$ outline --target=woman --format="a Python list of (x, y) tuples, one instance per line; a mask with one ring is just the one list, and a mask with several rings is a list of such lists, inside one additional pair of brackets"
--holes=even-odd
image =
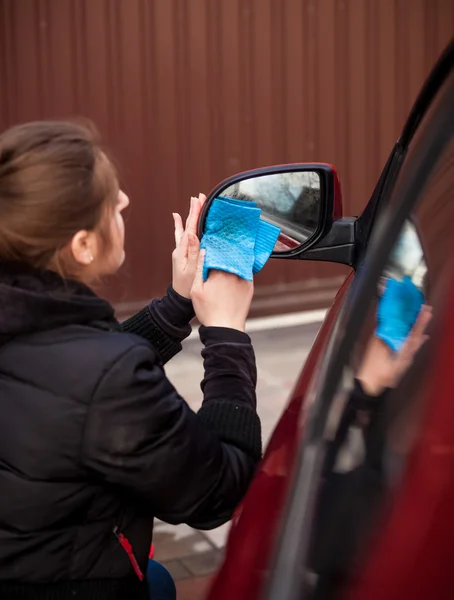
[[(214, 272), (206, 283), (202, 283), (202, 258), (195, 233), (201, 200), (193, 201), (185, 231), (175, 215), (177, 246), (173, 259), (173, 283), (164, 299), (154, 301), (120, 327), (111, 306), (92, 292), (89, 286), (118, 269), (124, 260), (124, 227), (122, 213), (130, 201), (121, 190), (112, 164), (90, 131), (81, 125), (62, 122), (39, 122), (18, 126), (0, 136), (0, 521), (0, 599), (147, 598), (145, 575), (154, 517), (208, 529), (227, 521), (246, 491), (261, 453), (260, 428), (255, 399), (256, 371), (254, 353), (244, 327), (253, 292), (252, 285), (229, 274)], [(201, 410), (195, 415), (166, 378), (162, 365), (180, 350), (195, 311), (200, 322), (206, 375), (202, 384), (204, 399)]]

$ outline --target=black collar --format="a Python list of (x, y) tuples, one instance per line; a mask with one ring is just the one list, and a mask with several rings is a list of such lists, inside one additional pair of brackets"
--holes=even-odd
[(21, 263), (0, 261), (0, 341), (17, 335), (49, 330), (72, 324), (90, 324), (95, 322), (108, 328), (115, 327), (114, 310), (110, 304), (96, 295), (92, 290), (80, 282), (62, 279), (58, 274), (51, 271), (34, 269)]

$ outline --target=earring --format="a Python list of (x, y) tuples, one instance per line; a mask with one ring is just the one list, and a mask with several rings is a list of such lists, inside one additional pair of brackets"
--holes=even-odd
[(89, 259), (89, 263), (93, 263), (94, 259), (93, 255), (90, 255)]

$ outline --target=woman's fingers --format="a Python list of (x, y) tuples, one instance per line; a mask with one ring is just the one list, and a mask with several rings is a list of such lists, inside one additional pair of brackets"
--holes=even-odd
[(203, 272), (206, 250), (200, 250), (198, 256), (197, 261), (197, 265), (194, 279), (191, 291), (191, 297), (196, 297), (202, 293), (203, 289)]
[(197, 235), (197, 231), (199, 219), (203, 204), (206, 198), (203, 194), (199, 194), (199, 198), (191, 198), (191, 208), (187, 223), (186, 228), (189, 234)]
[(200, 246), (199, 241), (196, 235), (190, 233), (188, 236), (188, 260), (187, 267), (189, 270), (196, 269), (197, 267), (199, 255)]
[(181, 216), (177, 213), (173, 214), (175, 225), (175, 238), (176, 246), (178, 247), (182, 240), (185, 233), (189, 234), (197, 235), (198, 222), (203, 205), (206, 200), (206, 196), (200, 193), (198, 197), (191, 197), (189, 213), (184, 227)]
[(188, 255), (189, 245), (189, 237), (187, 233), (188, 232), (184, 232), (179, 245), (178, 254), (181, 260), (182, 259), (187, 259)]
[(197, 200), (196, 198), (192, 197), (191, 196), (190, 203), (190, 208), (188, 216), (186, 220), (185, 229), (188, 230), (191, 226), (192, 220), (193, 222), (193, 217), (194, 207)]
[(173, 213), (174, 222), (175, 226), (175, 247), (179, 246), (182, 240), (184, 234), (184, 230), (183, 223), (181, 216), (177, 213)]
[[(197, 228), (201, 210), (206, 198), (205, 194), (201, 194), (196, 198), (191, 196), (190, 206), (190, 210), (184, 227), (182, 217), (177, 213), (173, 213), (173, 215), (175, 226), (175, 244), (177, 248), (184, 245), (186, 251), (191, 249), (189, 241), (191, 236), (195, 236), (197, 238)], [(196, 238), (197, 252), (198, 257), (198, 240)]]
[(200, 246), (199, 241), (197, 236), (193, 234), (188, 234), (189, 249), (188, 256), (188, 257), (192, 263), (193, 262), (195, 267), (196, 267), (199, 254)]

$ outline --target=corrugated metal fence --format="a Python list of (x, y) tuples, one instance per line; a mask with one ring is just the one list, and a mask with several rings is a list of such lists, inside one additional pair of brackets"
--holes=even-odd
[[(365, 204), (415, 96), (431, 66), (454, 31), (454, 0), (0, 0), (0, 130), (23, 120), (84, 115), (95, 121), (119, 161), (125, 188), (133, 200), (128, 226), (128, 265), (106, 291), (125, 310), (162, 291), (170, 279), (170, 256), (173, 237), (171, 211), (185, 212), (189, 195), (208, 190), (219, 180), (241, 170), (277, 163), (308, 161), (331, 162), (338, 167), (343, 185), (345, 214), (358, 214)], [(262, 310), (285, 309), (326, 303), (346, 270), (334, 265), (272, 261), (258, 279), (257, 307)]]

